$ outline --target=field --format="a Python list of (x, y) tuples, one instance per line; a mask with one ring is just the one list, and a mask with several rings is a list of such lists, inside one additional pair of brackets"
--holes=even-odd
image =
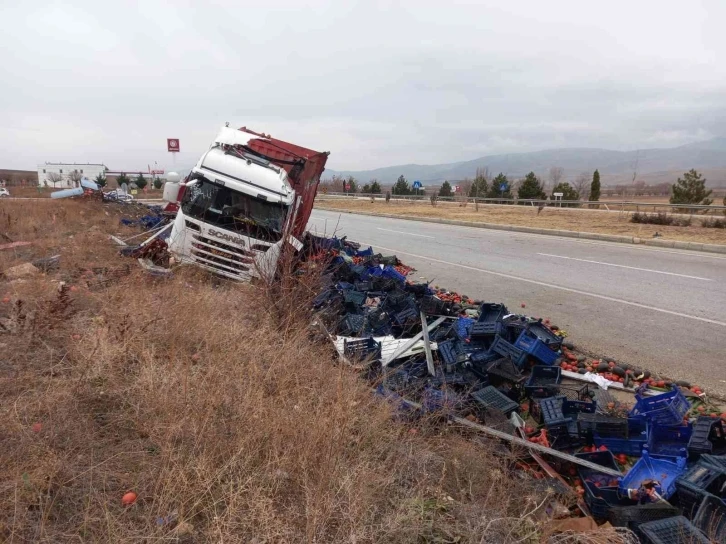
[(621, 235), (643, 238), (652, 238), (657, 232), (663, 239), (714, 244), (726, 244), (726, 229), (704, 228), (700, 226), (700, 219), (694, 215), (692, 227), (667, 226), (630, 223), (630, 213), (568, 209), (544, 208), (540, 213), (536, 207), (518, 206), (480, 205), (478, 212), (472, 203), (464, 207), (458, 204), (440, 204), (434, 207), (429, 202), (404, 201), (392, 200), (387, 204), (383, 198), (372, 201), (364, 199), (334, 199), (329, 197), (317, 200), (316, 207), (321, 209), (396, 215), (402, 217), (427, 217), (475, 222), (516, 225), (539, 228)]
[[(39, 191), (38, 187), (23, 187), (14, 186), (8, 187), (8, 191), (11, 193), (11, 197), (20, 198), (49, 198), (51, 193), (54, 191), (64, 189), (60, 187), (55, 188), (51, 187), (42, 187)], [(150, 199), (161, 198), (162, 194), (162, 190), (158, 190), (148, 186), (147, 185), (146, 192), (140, 191), (136, 198), (148, 198)], [(112, 183), (112, 188), (104, 188), (106, 191), (115, 189), (115, 183)]]
[[(338, 364), (327, 343), (312, 333), (307, 305), (317, 280), (314, 273), (283, 282), (284, 289), (225, 283), (190, 269), (179, 269), (171, 279), (152, 279), (132, 260), (118, 256), (107, 235), (132, 236), (136, 231), (118, 224), (129, 208), (87, 201), (1, 201), (0, 222), (6, 239), (32, 242), (32, 246), (0, 251), (0, 348), (0, 437), (0, 539), (6, 542), (432, 542), (536, 542), (545, 534), (551, 490), (512, 468), (515, 457), (491, 441), (471, 441), (461, 430), (428, 419), (414, 424), (392, 419), (392, 407), (374, 397), (354, 370)], [(60, 254), (59, 268), (15, 278), (8, 269), (37, 259)], [(611, 530), (576, 537), (566, 542), (622, 542)], [(137, 495), (132, 505), (123, 506), (122, 497), (130, 491)]]

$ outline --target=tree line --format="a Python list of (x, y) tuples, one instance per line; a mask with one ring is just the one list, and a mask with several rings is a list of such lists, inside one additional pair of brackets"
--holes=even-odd
[[(599, 170), (595, 170), (590, 179), (587, 173), (580, 174), (573, 184), (562, 180), (565, 171), (560, 167), (553, 167), (550, 171), (549, 180), (553, 187), (548, 196), (544, 181), (533, 172), (529, 172), (526, 176), (512, 183), (506, 174), (501, 172), (492, 177), (487, 169), (477, 169), (474, 180), (466, 179), (457, 183), (459, 191), (448, 181), (444, 181), (435, 194), (439, 197), (448, 198), (459, 196), (473, 198), (485, 198), (513, 200), (515, 191), (517, 200), (537, 200), (556, 199), (573, 202), (565, 205), (577, 206), (576, 201), (585, 200), (598, 203), (602, 193)], [(709, 205), (714, 201), (710, 197), (712, 190), (705, 188), (706, 180), (696, 169), (691, 169), (668, 188), (671, 204), (692, 204)], [(319, 188), (324, 192), (360, 193), (367, 194), (382, 194), (381, 184), (375, 178), (362, 186), (353, 176), (334, 176), (331, 180), (322, 181)], [(390, 194), (401, 196), (425, 195), (424, 189), (415, 189), (404, 176), (400, 175), (391, 188)], [(636, 195), (644, 193), (647, 186), (641, 180), (632, 184)], [(562, 196), (555, 197), (560, 192)]]

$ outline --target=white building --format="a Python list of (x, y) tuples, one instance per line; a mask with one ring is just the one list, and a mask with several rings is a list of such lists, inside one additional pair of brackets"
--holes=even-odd
[[(92, 181), (99, 174), (105, 174), (106, 168), (104, 164), (51, 163), (48, 162), (38, 165), (38, 178), (40, 186), (47, 186), (51, 188), (66, 188), (78, 186), (72, 178), (86, 178)], [(54, 184), (53, 181), (54, 177), (58, 178)]]

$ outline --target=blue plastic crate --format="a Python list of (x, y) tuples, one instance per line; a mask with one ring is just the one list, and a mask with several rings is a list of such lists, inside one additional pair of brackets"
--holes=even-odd
[(637, 526), (636, 533), (644, 544), (710, 544), (709, 539), (683, 516), (678, 516), (644, 523)]
[(481, 335), (494, 335), (498, 333), (502, 330), (501, 325), (501, 320), (509, 312), (504, 304), (488, 303), (483, 303), (480, 308), (476, 328), (476, 334)]
[(657, 455), (679, 457), (687, 457), (688, 453), (687, 449), (689, 441), (692, 435), (692, 428), (690, 424), (675, 426), (662, 426), (657, 424), (653, 424), (650, 429), (648, 448), (651, 455)]
[(678, 509), (672, 505), (664, 501), (660, 501), (656, 503), (635, 504), (612, 507), (609, 512), (608, 521), (615, 527), (625, 527), (632, 530), (637, 530), (637, 526), (643, 523), (678, 516), (680, 513)]
[(678, 502), (685, 516), (691, 519), (695, 516), (703, 500), (709, 495), (720, 495), (726, 483), (726, 471), (720, 469), (703, 461), (699, 461), (680, 476), (676, 481), (676, 486), (678, 493)]
[[(617, 479), (611, 475), (602, 473), (594, 469), (586, 467), (578, 466), (577, 470), (582, 483), (586, 482), (599, 488), (614, 488), (617, 492)], [(617, 463), (613, 455), (610, 451), (596, 451), (594, 452), (588, 452), (576, 453), (575, 457), (586, 460), (609, 469), (620, 472), (620, 468)]]
[(339, 334), (343, 336), (356, 336), (364, 331), (366, 320), (363, 315), (355, 314), (347, 314), (341, 322), (339, 326)]
[(563, 408), (565, 397), (562, 396), (543, 398), (539, 404), (539, 408), (542, 422), (548, 429), (552, 427), (564, 425), (574, 420), (572, 417), (565, 414)]
[(722, 421), (718, 419), (707, 416), (699, 416), (693, 426), (693, 431), (687, 446), (689, 457), (693, 460), (704, 454), (722, 453), (726, 448), (726, 433)]
[(559, 357), (558, 353), (554, 351), (532, 333), (528, 330), (523, 330), (514, 345), (517, 349), (518, 348), (537, 359), (541, 364), (552, 366)]
[(700, 507), (693, 520), (693, 524), (706, 534), (714, 542), (722, 543), (726, 542), (726, 503), (721, 499), (712, 495), (708, 495), (703, 500)]
[(518, 384), (523, 380), (523, 376), (513, 361), (508, 358), (499, 358), (485, 365), (485, 372), (492, 378), (492, 381), (507, 382), (511, 384)]
[(625, 506), (637, 504), (627, 499), (621, 498), (618, 488), (613, 486), (604, 486), (598, 487), (591, 483), (583, 480), (582, 484), (585, 491), (584, 499), (590, 510), (593, 517), (600, 521), (608, 520), (612, 509), (619, 506)]
[(448, 340), (443, 342), (439, 342), (437, 346), (439, 355), (444, 364), (449, 365), (455, 365), (461, 352), (461, 351), (457, 342), (453, 340)]
[(530, 376), (526, 382), (524, 388), (527, 395), (532, 398), (539, 398), (557, 395), (559, 390), (559, 385), (562, 379), (560, 367), (538, 366), (532, 367)]
[(495, 361), (501, 357), (498, 353), (487, 350), (487, 351), (482, 350), (480, 351), (475, 351), (470, 354), (470, 360), (473, 365), (482, 367), (494, 361)]
[(444, 315), (448, 314), (448, 304), (435, 296), (424, 296), (420, 302), (420, 308), (425, 314), (430, 316), (439, 315)]
[(502, 324), (500, 322), (490, 323), (475, 322), (470, 329), (470, 337), (474, 340), (489, 339), (499, 333), (502, 328)]
[(361, 257), (372, 256), (374, 253), (372, 247), (369, 246), (368, 248), (364, 250), (358, 249), (355, 253), (356, 256)]
[(407, 308), (403, 310), (394, 314), (394, 320), (397, 325), (402, 328), (408, 328), (417, 325), (419, 322), (419, 315), (414, 308)]
[(484, 406), (485, 408), (498, 410), (502, 412), (508, 417), (511, 413), (519, 410), (519, 404), (502, 393), (493, 386), (488, 386), (480, 390), (470, 393), (471, 397)]
[(563, 341), (562, 337), (558, 335), (547, 326), (540, 322), (536, 322), (528, 324), (527, 329), (531, 334), (535, 336), (547, 346), (556, 351), (560, 349)]
[(593, 440), (595, 445), (599, 447), (604, 445), (610, 450), (615, 453), (622, 453), (631, 456), (640, 456), (644, 447), (647, 447), (649, 434), (649, 425), (646, 420), (629, 418), (627, 421), (626, 436), (607, 436), (599, 434), (596, 429), (593, 433)]
[(376, 341), (372, 338), (365, 338), (367, 339), (353, 340), (344, 340), (344, 354), (348, 359), (365, 360), (375, 360), (380, 358), (381, 354), (381, 343)]
[(713, 455), (707, 454), (701, 456), (701, 459), (706, 462), (724, 470), (726, 470), (726, 455)]
[(621, 480), (619, 486), (622, 494), (627, 495), (627, 489), (640, 489), (641, 483), (647, 480), (654, 480), (660, 483), (656, 488), (661, 496), (666, 499), (670, 498), (676, 491), (676, 481), (681, 474), (685, 471), (686, 465), (686, 458), (678, 458), (675, 462), (659, 458), (651, 457), (646, 449), (641, 457)]
[(648, 419), (652, 422), (667, 426), (681, 424), (686, 414), (690, 408), (690, 404), (677, 386), (674, 386), (672, 390), (659, 395), (645, 397), (642, 393), (646, 390), (642, 387), (636, 394), (636, 404), (630, 412), (630, 417), (640, 417)]
[(498, 354), (501, 356), (510, 358), (521, 368), (525, 363), (527, 354), (525, 352), (506, 341), (503, 337), (497, 336), (491, 346), (490, 351)]

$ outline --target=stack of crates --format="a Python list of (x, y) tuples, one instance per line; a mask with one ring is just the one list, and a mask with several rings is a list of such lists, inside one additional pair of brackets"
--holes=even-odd
[(712, 495), (708, 495), (703, 500), (700, 507), (693, 520), (693, 524), (706, 534), (712, 541), (721, 543), (726, 542), (726, 503), (722, 500)]
[(715, 419), (708, 416), (699, 416), (693, 426), (692, 434), (687, 446), (689, 456), (692, 460), (697, 458), (704, 454), (723, 453), (726, 449), (726, 438), (723, 425), (720, 419)]
[(678, 516), (649, 522), (638, 525), (636, 529), (636, 533), (644, 544), (710, 544), (709, 539), (683, 516)]
[(677, 479), (675, 485), (678, 492), (678, 500), (685, 516), (693, 520), (703, 500), (709, 495), (713, 495), (722, 500), (726, 497), (726, 472), (704, 461), (700, 460)]

